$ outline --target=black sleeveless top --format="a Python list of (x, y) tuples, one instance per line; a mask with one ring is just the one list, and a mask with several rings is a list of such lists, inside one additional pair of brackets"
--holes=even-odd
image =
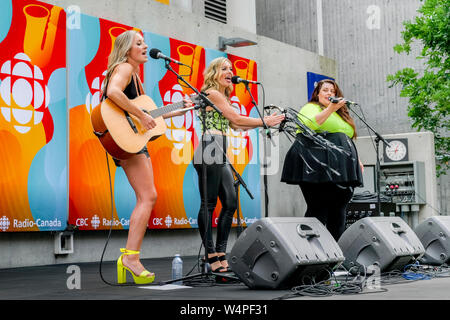
[[(135, 80), (135, 75), (133, 74), (130, 82), (127, 86), (123, 91), (123, 92), (127, 97), (129, 100), (133, 99), (142, 94), (139, 88), (139, 85), (136, 89)], [(107, 89), (106, 87), (101, 100), (102, 101), (107, 98), (106, 91), (107, 93)]]
[[(136, 87), (135, 82), (135, 75), (133, 74), (130, 82), (127, 86), (123, 91), (123, 92), (127, 97), (129, 100), (133, 99), (142, 94), (139, 87), (140, 86)], [(135, 154), (145, 154), (149, 159), (149, 154), (148, 150), (146, 146), (144, 146), (144, 148)], [(122, 166), (120, 164), (120, 160), (113, 157), (113, 161), (114, 161), (116, 166), (118, 167)], [(107, 97), (106, 93), (107, 89), (106, 87), (102, 97), (102, 101), (107, 98)]]
[[(136, 88), (135, 81), (135, 75), (132, 75), (131, 81), (130, 82), (123, 92), (129, 99), (133, 99), (142, 94), (140, 91), (139, 86)], [(136, 81), (137, 83), (137, 78)]]

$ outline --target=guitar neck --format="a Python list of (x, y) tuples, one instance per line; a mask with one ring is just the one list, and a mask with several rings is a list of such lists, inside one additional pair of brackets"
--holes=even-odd
[(161, 107), (154, 110), (150, 111), (150, 115), (154, 118), (160, 117), (161, 116), (167, 113), (174, 111), (183, 107), (184, 103), (185, 102), (181, 101), (179, 102)]

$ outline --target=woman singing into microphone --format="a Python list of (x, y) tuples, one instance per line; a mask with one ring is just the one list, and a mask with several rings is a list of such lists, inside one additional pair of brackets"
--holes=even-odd
[[(157, 194), (154, 179), (152, 163), (146, 146), (145, 147), (140, 151), (126, 160), (121, 160), (113, 158), (116, 165), (122, 167), (136, 196), (136, 204), (131, 215), (126, 247), (121, 249), (122, 254), (117, 261), (117, 271), (118, 283), (126, 283), (126, 272), (131, 273), (136, 284), (147, 284), (153, 282), (156, 274), (145, 269), (140, 260), (140, 251), (150, 215), (157, 198)], [(104, 95), (102, 99), (109, 98), (121, 108), (136, 116), (147, 131), (157, 126), (155, 120), (131, 100), (144, 93), (142, 84), (139, 76), (140, 66), (148, 61), (147, 51), (148, 47), (140, 33), (130, 30), (119, 35), (115, 41), (113, 50), (109, 57), (108, 67), (103, 89)], [(182, 114), (184, 110), (179, 110), (165, 115), (164, 117), (172, 117)], [(184, 107), (189, 108), (193, 103), (188, 100), (184, 100)]]
[[(213, 60), (204, 72), (204, 82), (201, 91), (206, 93), (210, 101), (221, 111), (222, 115), (211, 107), (206, 108), (205, 117), (201, 111), (199, 116), (206, 123), (206, 128), (202, 126), (205, 136), (206, 145), (203, 153), (201, 147), (197, 147), (194, 157), (194, 166), (198, 174), (201, 199), (201, 205), (198, 216), (199, 231), (208, 254), (207, 261), (211, 266), (212, 272), (228, 272), (228, 263), (225, 257), (227, 242), (232, 223), (232, 219), (236, 208), (236, 196), (234, 186), (233, 172), (226, 160), (226, 155), (221, 152), (226, 150), (226, 132), (229, 127), (245, 130), (263, 126), (262, 119), (245, 117), (236, 112), (230, 102), (230, 96), (233, 90), (232, 79), (233, 74), (232, 63), (226, 58), (220, 57)], [(212, 236), (212, 215), (217, 203), (218, 196), (221, 201), (222, 206), (217, 225), (217, 237), (215, 245)], [(264, 122), (269, 126), (277, 125), (284, 119), (284, 115), (272, 115), (264, 117)], [(202, 164), (206, 165), (207, 189), (207, 203), (204, 202), (202, 168)], [(205, 215), (205, 205), (207, 209), (207, 215)]]
[(336, 103), (330, 102), (329, 97), (343, 97), (342, 92), (334, 81), (327, 79), (319, 82), (315, 88), (309, 102), (303, 106), (298, 114), (298, 120), (344, 151), (340, 152), (319, 146), (304, 137), (300, 128), (297, 132), (296, 140), (287, 153), (284, 164), (281, 181), (290, 184), (299, 184), (307, 205), (305, 217), (315, 217), (326, 226), (336, 241), (337, 241), (345, 229), (346, 208), (353, 195), (354, 187), (362, 185), (362, 164), (359, 160), (356, 148), (352, 140), (356, 138), (356, 130), (354, 122), (349, 113), (346, 102), (343, 98)]

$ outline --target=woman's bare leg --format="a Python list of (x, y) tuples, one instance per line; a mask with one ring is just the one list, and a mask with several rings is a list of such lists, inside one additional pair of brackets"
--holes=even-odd
[[(150, 159), (144, 154), (139, 154), (127, 160), (121, 160), (121, 165), (125, 172), (129, 182), (136, 194), (136, 205), (131, 215), (130, 220), (126, 249), (131, 250), (140, 251), (144, 236), (147, 229), (147, 225), (153, 208), (156, 202), (157, 194), (154, 182), (152, 164)], [(124, 255), (122, 259), (124, 265), (131, 269), (137, 276), (145, 270), (140, 261), (139, 255)]]

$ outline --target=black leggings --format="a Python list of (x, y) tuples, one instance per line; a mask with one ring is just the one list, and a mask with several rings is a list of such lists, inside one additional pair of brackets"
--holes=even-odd
[[(226, 252), (227, 243), (231, 228), (233, 216), (237, 207), (237, 199), (234, 187), (234, 181), (233, 172), (227, 163), (211, 164), (206, 165), (207, 203), (207, 212), (205, 215), (205, 205), (204, 201), (202, 164), (197, 162), (194, 166), (198, 174), (201, 204), (198, 216), (198, 224), (201, 237), (208, 253), (222, 252)], [(215, 246), (212, 237), (212, 218), (213, 212), (216, 206), (218, 196), (223, 206), (218, 219), (217, 228), (217, 237)]]
[(345, 230), (346, 214), (347, 206), (353, 195), (353, 188), (349, 187), (341, 187), (332, 183), (311, 183), (303, 182), (299, 184), (307, 205), (307, 209), (304, 217), (316, 217), (321, 223), (325, 225), (335, 240), (338, 241), (339, 238)]

